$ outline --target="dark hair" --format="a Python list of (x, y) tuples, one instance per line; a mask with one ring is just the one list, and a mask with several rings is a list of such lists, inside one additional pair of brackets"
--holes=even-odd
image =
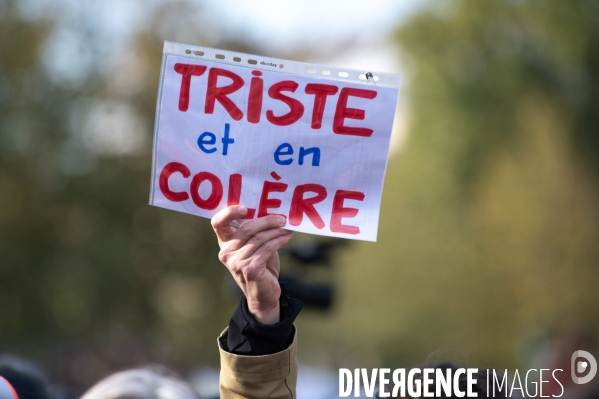
[(46, 376), (36, 365), (31, 362), (14, 356), (6, 355), (0, 355), (0, 376), (4, 377), (12, 386), (20, 399), (48, 399), (49, 395), (48, 388), (49, 384)]

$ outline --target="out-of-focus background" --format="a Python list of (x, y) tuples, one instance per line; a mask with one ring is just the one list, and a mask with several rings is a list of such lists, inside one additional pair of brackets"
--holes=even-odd
[(77, 0), (5, 0), (0, 3), (0, 351), (29, 359), (44, 369), (51, 381), (73, 395), (115, 370), (152, 362), (165, 364), (200, 381), (209, 380), (218, 362), (216, 340), (237, 304), (237, 294), (217, 256), (218, 248), (208, 220), (148, 206), (153, 124), (163, 40), (169, 40), (304, 61), (403, 74), (403, 80), (384, 190), (378, 243), (344, 242), (297, 234), (282, 262), (285, 273), (305, 291), (325, 294), (296, 321), (300, 336), (300, 396), (317, 398), (302, 381), (321, 381), (322, 390), (336, 391), (338, 367), (402, 367), (443, 359), (500, 369), (567, 363), (572, 349), (592, 348), (599, 331), (599, 4), (596, 0), (416, 1), (371, 0), (367, 2), (323, 1)]

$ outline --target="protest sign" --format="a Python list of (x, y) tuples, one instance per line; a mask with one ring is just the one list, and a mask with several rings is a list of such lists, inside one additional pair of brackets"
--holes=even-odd
[(329, 236), (376, 241), (381, 196), (388, 155), (390, 138), (401, 76), (316, 65), (175, 43), (165, 42), (157, 105), (150, 204), (209, 218), (228, 205), (242, 204), (249, 208), (248, 219), (270, 214), (282, 214), (288, 218), (287, 229)]

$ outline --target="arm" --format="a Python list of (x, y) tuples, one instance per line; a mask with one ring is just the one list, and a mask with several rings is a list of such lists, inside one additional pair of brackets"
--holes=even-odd
[(302, 307), (301, 302), (282, 294), (278, 280), (280, 265), (277, 250), (290, 241), (292, 233), (282, 228), (286, 223), (285, 216), (271, 215), (247, 222), (236, 230), (230, 225), (233, 220), (244, 218), (248, 208), (241, 206), (231, 206), (221, 211), (213, 217), (212, 222), (221, 250), (218, 257), (229, 270), (244, 294), (239, 308), (231, 320), (229, 327), (218, 339), (221, 358), (221, 374), (220, 381), (221, 399), (257, 398), (295, 398), (295, 389), (297, 377), (296, 344), (295, 331), (292, 323)]

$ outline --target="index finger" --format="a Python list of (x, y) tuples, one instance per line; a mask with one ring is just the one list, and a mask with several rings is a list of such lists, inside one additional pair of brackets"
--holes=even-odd
[(234, 205), (223, 209), (213, 216), (211, 220), (211, 224), (216, 234), (219, 241), (226, 241), (236, 230), (231, 226), (231, 222), (237, 219), (242, 219), (246, 215), (248, 211), (247, 207), (240, 205)]

